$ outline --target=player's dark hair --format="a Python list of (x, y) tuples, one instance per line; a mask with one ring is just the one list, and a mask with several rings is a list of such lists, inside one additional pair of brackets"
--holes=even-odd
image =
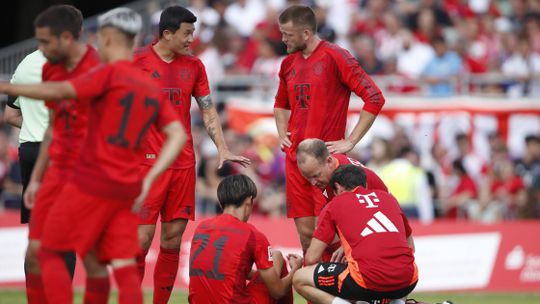
[(330, 155), (330, 154), (326, 146), (325, 142), (319, 139), (313, 138), (303, 140), (298, 146), (296, 153), (299, 164), (304, 161), (304, 156), (303, 154), (312, 156), (320, 162), (324, 162)]
[(538, 136), (534, 135), (528, 135), (525, 137), (525, 141), (526, 145), (529, 145), (533, 143), (538, 143), (540, 142), (540, 138)]
[(172, 6), (167, 8), (160, 14), (159, 29), (159, 37), (162, 38), (164, 30), (168, 30), (174, 33), (179, 29), (182, 23), (189, 23), (193, 24), (197, 21), (197, 17), (193, 13), (187, 9), (181, 6)]
[(71, 5), (53, 5), (38, 15), (34, 21), (34, 27), (39, 28), (48, 27), (53, 35), (59, 37), (63, 32), (67, 32), (71, 33), (74, 39), (78, 39), (80, 35), (82, 27), (83, 17), (82, 13), (75, 7)]
[(342, 186), (347, 190), (352, 190), (359, 186), (366, 187), (366, 178), (365, 171), (361, 167), (350, 164), (346, 164), (338, 167), (334, 172), (331, 177), (330, 182), (334, 191), (336, 191), (336, 183)]
[(294, 26), (299, 26), (307, 28), (314, 33), (318, 32), (317, 31), (317, 23), (316, 19), (315, 14), (311, 8), (307, 6), (299, 5), (294, 5), (289, 7), (282, 12), (279, 17), (279, 23), (284, 24), (290, 22), (292, 22)]
[(228, 206), (232, 205), (236, 207), (240, 207), (242, 205), (246, 198), (250, 197), (254, 199), (257, 195), (257, 189), (255, 183), (247, 176), (242, 174), (238, 174), (229, 176), (223, 179), (218, 186), (217, 193), (220, 204), (223, 209)]

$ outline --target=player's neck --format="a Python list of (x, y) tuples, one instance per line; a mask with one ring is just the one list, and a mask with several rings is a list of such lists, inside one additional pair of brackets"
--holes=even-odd
[(108, 54), (106, 62), (109, 63), (113, 63), (117, 61), (128, 60), (126, 61), (131, 61), (133, 58), (133, 53), (132, 49), (128, 48), (117, 48), (116, 50), (112, 51)]
[(64, 63), (66, 70), (70, 71), (74, 69), (78, 64), (84, 56), (87, 50), (87, 45), (81, 42), (77, 42), (68, 52), (68, 57), (67, 55), (66, 60)]
[(160, 40), (155, 44), (151, 47), (153, 47), (155, 51), (162, 60), (168, 63), (172, 62), (175, 58), (176, 57), (176, 53), (170, 49), (165, 45), (165, 43)]
[(241, 208), (236, 208), (233, 206), (228, 206), (230, 207), (226, 207), (223, 211), (224, 214), (227, 214), (232, 216), (243, 222), (247, 222), (247, 218), (245, 212), (245, 208), (239, 207)]
[(322, 40), (317, 36), (313, 36), (307, 43), (306, 49), (302, 50), (302, 54), (304, 57), (305, 58), (309, 57), (315, 50), (319, 44)]

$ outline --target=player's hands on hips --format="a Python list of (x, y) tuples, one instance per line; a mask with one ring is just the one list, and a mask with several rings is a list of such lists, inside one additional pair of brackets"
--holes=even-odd
[(333, 154), (336, 153), (346, 153), (353, 149), (354, 148), (354, 144), (348, 140), (346, 139), (342, 139), (342, 140), (326, 142), (326, 145), (328, 149), (329, 153)]
[(139, 195), (135, 200), (135, 201), (132, 207), (132, 211), (135, 213), (139, 213), (141, 209), (142, 205), (148, 194), (151, 186), (151, 181), (150, 181), (146, 178), (143, 180), (141, 193)]
[(287, 257), (289, 264), (291, 267), (291, 271), (295, 271), (301, 268), (303, 264), (303, 259), (300, 255), (294, 254), (288, 254)]
[(280, 135), (280, 147), (283, 152), (285, 148), (290, 148), (292, 144), (291, 140), (290, 139), (291, 132), (287, 132), (285, 137), (281, 137)]
[(41, 183), (36, 181), (31, 181), (28, 186), (23, 197), (25, 206), (29, 209), (33, 208), (35, 204), (35, 198), (38, 191), (40, 187)]
[(344, 252), (343, 247), (339, 247), (338, 249), (333, 252), (330, 262), (341, 263), (345, 263), (346, 261), (344, 254)]
[(249, 166), (251, 164), (251, 160), (245, 157), (233, 154), (228, 150), (223, 151), (225, 152), (219, 153), (219, 162), (218, 169), (221, 169), (223, 165), (226, 161), (230, 161), (235, 162), (245, 167)]

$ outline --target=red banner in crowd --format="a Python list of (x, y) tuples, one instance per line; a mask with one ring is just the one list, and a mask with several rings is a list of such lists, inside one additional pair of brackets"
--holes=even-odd
[[(415, 254), (420, 274), (420, 280), (416, 291), (450, 291), (454, 290), (534, 292), (540, 290), (540, 244), (535, 233), (540, 232), (540, 221), (520, 221), (486, 225), (477, 223), (440, 221), (429, 225), (412, 223), (416, 249)], [(0, 216), (0, 286), (13, 286), (24, 287), (24, 277), (23, 268), (24, 252), (27, 242), (27, 230), (25, 226), (16, 224), (16, 215), (3, 212)], [(249, 221), (266, 235), (274, 248), (282, 251), (286, 254), (292, 252), (301, 253), (294, 222), (288, 219), (275, 219), (260, 217), (254, 217)], [(200, 220), (189, 224), (183, 239), (178, 277), (176, 283), (176, 288), (188, 288), (188, 264), (190, 244), (194, 229)], [(155, 240), (149, 253), (145, 279), (142, 285), (146, 288), (152, 288), (152, 274), (160, 245)], [(78, 263), (74, 285), (81, 288), (84, 283), (84, 273), (82, 263)]]

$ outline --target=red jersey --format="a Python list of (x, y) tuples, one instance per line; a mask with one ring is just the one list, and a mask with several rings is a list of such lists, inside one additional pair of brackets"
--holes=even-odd
[[(173, 61), (169, 63), (163, 61), (155, 51), (152, 44), (136, 51), (134, 58), (134, 63), (146, 73), (146, 78), (154, 80), (174, 109), (178, 113), (184, 128), (187, 135), (187, 141), (177, 159), (169, 168), (184, 169), (195, 166), (195, 156), (193, 146), (193, 141), (191, 131), (191, 118), (190, 114), (191, 102), (192, 97), (200, 97), (209, 95), (210, 91), (206, 72), (203, 63), (196, 57), (188, 55), (177, 55)], [(145, 150), (143, 164), (152, 165), (156, 160), (164, 140), (163, 136), (155, 129), (151, 127), (150, 134), (145, 143)]]
[(296, 52), (287, 56), (282, 62), (279, 76), (280, 82), (275, 101), (274, 107), (291, 110), (291, 114), (288, 125), (288, 130), (291, 134), (292, 147), (285, 151), (291, 159), (296, 160), (295, 152), (297, 146), (304, 138), (318, 138), (325, 141), (340, 140), (344, 138), (350, 97), (352, 90), (365, 101), (363, 109), (368, 112), (377, 115), (380, 111), (385, 101), (381, 91), (363, 70), (353, 56), (346, 50), (334, 44), (322, 40), (315, 50), (307, 59), (303, 57), (302, 52)]
[(114, 199), (129, 200), (136, 197), (140, 193), (142, 177), (140, 173), (139, 160), (142, 153), (142, 143), (150, 127), (154, 126), (159, 129), (178, 119), (176, 114), (171, 108), (169, 103), (160, 101), (163, 97), (160, 89), (152, 82), (148, 82), (145, 75), (130, 61), (118, 61), (111, 64), (102, 65), (85, 74), (70, 81), (76, 92), (79, 100), (88, 100), (90, 104), (88, 133), (82, 149), (79, 163), (75, 165), (73, 179), (82, 191)]
[[(88, 112), (88, 108), (87, 103), (80, 103), (73, 99), (69, 100), (53, 101), (45, 101), (46, 106), (54, 112), (53, 129), (53, 137), (49, 147), (48, 152), (51, 163), (61, 169), (71, 169), (75, 164), (79, 157), (82, 145), (87, 132)], [(87, 50), (77, 65), (73, 70), (68, 71), (63, 64), (52, 64), (48, 61), (43, 67), (42, 76), (43, 81), (61, 81), (76, 77), (87, 72), (92, 68), (100, 63), (99, 55), (93, 47), (88, 45)]]
[(241, 221), (229, 214), (223, 214), (203, 222), (195, 230), (191, 246), (190, 261), (189, 302), (193, 304), (251, 303), (251, 298), (246, 289), (246, 281), (254, 262), (259, 270), (269, 268), (273, 266), (270, 246), (267, 238), (252, 225)]
[[(377, 174), (370, 169), (365, 166), (359, 161), (355, 159), (351, 158), (344, 154), (332, 154), (331, 156), (337, 160), (337, 165), (336, 170), (338, 166), (350, 164), (357, 166), (362, 167), (365, 173), (366, 177), (366, 189), (373, 190), (378, 190), (388, 192), (387, 187)], [(328, 203), (334, 198), (334, 193), (331, 185), (327, 185), (323, 193)]]
[(340, 238), (348, 263), (348, 270), (354, 280), (361, 286), (368, 289), (379, 291), (388, 291), (404, 288), (417, 281), (417, 271), (414, 260), (412, 249), (408, 246), (404, 219), (405, 217), (398, 203), (393, 196), (386, 192), (359, 187), (351, 192), (345, 192), (335, 197), (322, 211), (313, 237), (318, 239), (330, 245), (337, 233)]

